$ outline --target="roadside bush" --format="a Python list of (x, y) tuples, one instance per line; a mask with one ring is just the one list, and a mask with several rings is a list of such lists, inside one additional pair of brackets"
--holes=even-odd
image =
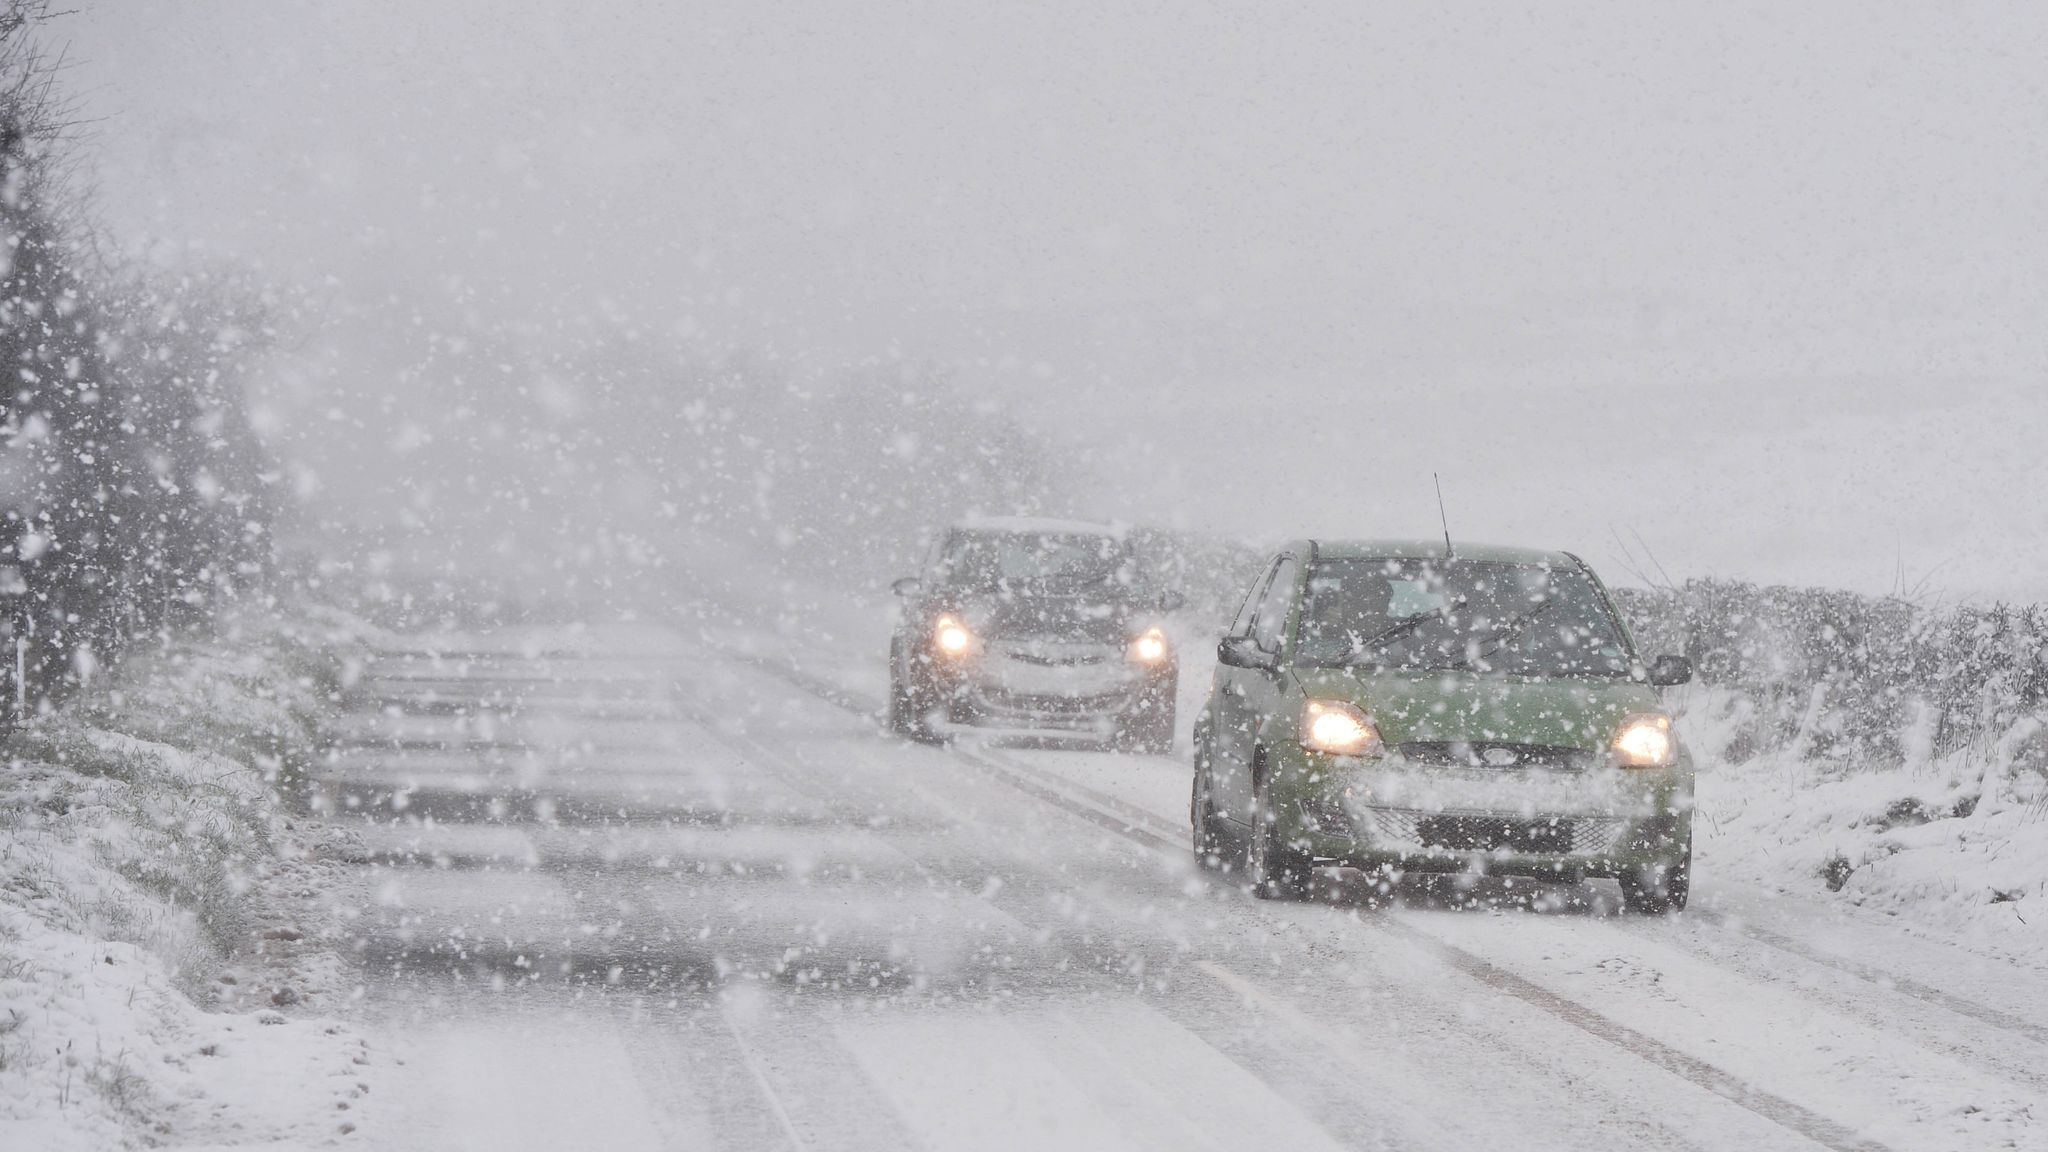
[[(241, 366), (262, 325), (254, 296), (209, 276), (148, 274), (108, 265), (86, 220), (82, 196), (69, 178), (68, 111), (56, 88), (56, 68), (37, 46), (36, 34), (50, 14), (43, 0), (0, 0), (0, 350), (11, 385), (0, 405), (0, 564), (10, 569), (3, 588), (7, 634), (31, 637), (24, 692), (36, 707), (88, 679), (107, 656), (138, 637), (204, 611), (262, 572), (269, 548), (263, 457), (243, 412)], [(11, 642), (4, 647), (9, 698), (17, 687)]]
[[(1681, 652), (1692, 659), (1702, 682), (1734, 690), (1754, 707), (1740, 750), (1745, 756), (1790, 749), (1806, 759), (1889, 766), (1970, 751), (1987, 758), (2021, 720), (2038, 715), (2048, 701), (2048, 607), (1999, 605), (1931, 610), (1897, 599), (1867, 597), (1837, 590), (1772, 587), (1723, 580), (1696, 580), (1657, 590), (1617, 589), (1616, 597), (1646, 653)], [(2021, 742), (2014, 751), (2014, 768), (2025, 772), (2041, 756), (2033, 743)]]

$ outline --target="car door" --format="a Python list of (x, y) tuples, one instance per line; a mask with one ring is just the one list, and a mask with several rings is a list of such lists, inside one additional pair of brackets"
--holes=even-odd
[[(1209, 795), (1216, 810), (1235, 819), (1239, 810), (1227, 799), (1243, 790), (1240, 783), (1248, 771), (1249, 762), (1244, 751), (1249, 745), (1240, 738), (1245, 722), (1239, 677), (1245, 670), (1217, 662), (1209, 704), (1210, 750)], [(1266, 593), (1281, 559), (1277, 556), (1266, 564), (1250, 587), (1237, 614), (1224, 635), (1223, 641), (1249, 637), (1259, 605)]]
[[(1280, 679), (1273, 670), (1219, 666), (1213, 741), (1212, 802), (1218, 812), (1246, 826), (1252, 821), (1254, 798), (1251, 770), (1258, 730), (1280, 695)], [(1298, 561), (1291, 553), (1279, 556), (1257, 590), (1249, 619), (1240, 621), (1260, 650), (1278, 658), (1282, 651), (1300, 569)]]

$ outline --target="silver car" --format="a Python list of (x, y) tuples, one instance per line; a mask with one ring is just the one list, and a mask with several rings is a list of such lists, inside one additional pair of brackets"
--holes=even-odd
[(1111, 526), (1081, 522), (1008, 518), (965, 521), (938, 535), (920, 575), (895, 582), (904, 607), (891, 646), (890, 726), (904, 735), (930, 741), (961, 727), (1091, 735), (1137, 751), (1170, 752), (1174, 734), (1177, 657), (1162, 625), (1162, 615), (1178, 606), (1179, 595), (1148, 590), (1122, 532)]

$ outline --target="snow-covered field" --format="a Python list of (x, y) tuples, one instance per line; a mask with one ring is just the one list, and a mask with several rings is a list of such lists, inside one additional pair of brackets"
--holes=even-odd
[(329, 613), (293, 626), (254, 608), (224, 618), (217, 637), (136, 654), (88, 692), (6, 740), (0, 786), (0, 1148), (95, 1149), (136, 1145), (318, 1144), (350, 1127), (350, 1112), (383, 1069), (360, 1030), (335, 1018), (354, 991), (330, 917), (335, 892), (353, 883), (350, 872), (325, 858), (339, 831), (295, 814), (281, 802), (280, 787), (306, 775), (357, 625)]

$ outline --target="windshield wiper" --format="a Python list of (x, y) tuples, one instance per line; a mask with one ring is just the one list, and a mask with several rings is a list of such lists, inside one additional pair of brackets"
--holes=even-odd
[(1557, 605), (1558, 600), (1548, 600), (1527, 611), (1500, 624), (1479, 641), (1479, 645), (1493, 645), (1477, 655), (1474, 659), (1484, 659), (1498, 651), (1522, 633), (1534, 621)]
[(1402, 618), (1365, 640), (1357, 643), (1354, 651), (1363, 652), (1376, 649), (1387, 642), (1413, 630), (1428, 619), (1444, 617), (1449, 605), (1444, 605), (1417, 614)]

